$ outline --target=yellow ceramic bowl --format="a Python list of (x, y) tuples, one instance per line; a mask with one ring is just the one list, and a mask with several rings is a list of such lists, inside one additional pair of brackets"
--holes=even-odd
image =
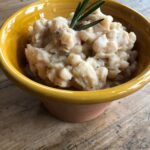
[(40, 17), (40, 15), (44, 16), (49, 19), (60, 15), (67, 16), (70, 12), (74, 10), (79, 0), (74, 1), (72, 0), (45, 0), (41, 0), (21, 9), (8, 19), (3, 25), (0, 31), (0, 59), (2, 67), (6, 74), (20, 86), (41, 97), (43, 102), (50, 112), (63, 119), (71, 121), (83, 121), (91, 119), (95, 117), (100, 114), (100, 109), (106, 107), (107, 103), (117, 99), (121, 98), (130, 94), (143, 87), (146, 83), (150, 81), (150, 25), (148, 21), (143, 16), (129, 8), (118, 3), (113, 1), (107, 1), (102, 9), (105, 13), (111, 15), (124, 24), (130, 29), (134, 31), (137, 35), (138, 40), (137, 41), (136, 47), (139, 52), (139, 56), (138, 63), (139, 63), (138, 70), (134, 78), (129, 81), (125, 83), (115, 87), (102, 90), (92, 91), (79, 91), (63, 90), (50, 87), (41, 84), (34, 81), (30, 79), (26, 76), (24, 71), (25, 61), (24, 49), (26, 45), (28, 36), (28, 27)]

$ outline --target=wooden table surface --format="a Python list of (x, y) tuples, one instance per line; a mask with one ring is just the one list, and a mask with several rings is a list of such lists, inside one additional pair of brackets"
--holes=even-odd
[[(24, 91), (21, 90), (17, 87), (0, 71), (0, 150), (69, 150), (146, 150), (150, 149), (150, 84), (146, 86), (142, 89), (134, 94), (121, 100), (113, 102), (103, 115), (92, 121), (84, 123), (79, 124), (75, 124), (63, 122), (56, 119), (50, 116), (40, 103), (33, 97)], [(0, 25), (9, 16), (18, 9), (34, 1), (35, 0), (0, 0)], [(119, 0), (122, 2), (143, 13), (146, 17), (150, 18), (150, 5), (149, 0)]]

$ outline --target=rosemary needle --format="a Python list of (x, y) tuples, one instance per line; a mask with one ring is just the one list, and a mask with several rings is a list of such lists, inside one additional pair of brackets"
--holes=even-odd
[(88, 24), (77, 27), (74, 29), (80, 31), (81, 30), (85, 30), (93, 26), (94, 26), (104, 20), (105, 19), (102, 19), (98, 20)]
[(84, 30), (93, 26), (97, 24), (101, 21), (104, 19), (101, 19), (93, 22), (86, 25), (81, 25), (81, 21), (83, 20), (97, 9), (104, 4), (105, 1), (103, 0), (98, 0), (95, 2), (89, 5), (88, 6), (89, 0), (84, 0), (78, 4), (73, 17), (70, 25), (70, 28), (72, 28), (76, 30)]

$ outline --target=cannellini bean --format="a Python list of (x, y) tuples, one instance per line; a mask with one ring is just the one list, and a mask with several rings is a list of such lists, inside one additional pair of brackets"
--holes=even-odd
[(85, 31), (80, 31), (79, 34), (80, 39), (85, 42), (87, 41), (91, 41), (90, 42), (95, 40), (96, 39), (96, 35), (93, 33)]
[(120, 31), (118, 34), (118, 41), (119, 49), (126, 51), (128, 48), (129, 40), (129, 36), (127, 32), (125, 31)]
[(68, 23), (68, 20), (66, 18), (59, 16), (53, 19), (56, 20), (57, 20), (65, 25), (69, 24)]
[(69, 80), (71, 80), (72, 76), (72, 75), (68, 69), (67, 68), (63, 68), (59, 73), (59, 75), (61, 78), (62, 79), (66, 81)]
[(116, 52), (118, 50), (118, 46), (116, 42), (112, 41), (109, 41), (107, 44), (107, 45), (106, 49), (108, 53)]
[(68, 57), (68, 61), (71, 65), (75, 66), (78, 65), (81, 61), (82, 63), (82, 59), (80, 55), (75, 54), (71, 53)]
[(27, 59), (29, 63), (29, 67), (33, 74), (34, 73), (35, 75), (37, 68), (35, 67), (36, 63), (36, 53), (35, 55), (34, 51), (31, 51), (33, 50), (29, 48), (29, 45), (27, 46), (28, 48), (25, 49), (25, 54)]
[(64, 68), (64, 63), (63, 65), (60, 61), (60, 63), (55, 63), (50, 67), (56, 68), (54, 69), (59, 70), (63, 68)]
[(98, 72), (98, 76), (101, 81), (105, 83), (108, 75), (108, 69), (105, 67), (101, 67), (96, 71)]
[(134, 47), (134, 44), (136, 40), (136, 36), (135, 33), (131, 32), (129, 34), (129, 39), (130, 41), (128, 45), (128, 48), (131, 49)]
[(97, 53), (104, 50), (106, 48), (108, 41), (108, 40), (105, 34), (101, 36), (93, 43), (93, 50)]
[(119, 56), (121, 60), (126, 60), (127, 61), (129, 57), (129, 54), (127, 52), (123, 51), (118, 51), (117, 55)]
[(121, 31), (123, 27), (121, 23), (117, 22), (112, 22), (110, 28), (111, 30), (115, 29), (120, 30), (121, 28)]
[(31, 62), (35, 63), (37, 60), (38, 62), (41, 61), (47, 64), (49, 63), (49, 59), (50, 57), (49, 53), (46, 53), (48, 52), (41, 50), (43, 49), (38, 48), (34, 48), (32, 45), (28, 44), (27, 47), (27, 49), (25, 50), (27, 58), (29, 59), (27, 60), (31, 60)]
[(47, 72), (47, 76), (50, 81), (53, 82), (56, 76), (56, 69), (52, 68), (54, 69), (50, 69), (50, 71), (48, 68)]
[(48, 64), (50, 61), (50, 59), (49, 61), (50, 57), (49, 53), (45, 51), (43, 53), (39, 48), (38, 50), (37, 57), (37, 61), (42, 61)]
[(110, 40), (116, 41), (117, 40), (117, 36), (118, 32), (115, 28), (114, 30), (112, 30), (106, 34), (107, 38)]
[(73, 47), (71, 52), (73, 53), (80, 54), (82, 52), (83, 48), (81, 45), (77, 45)]
[(78, 54), (80, 55), (83, 60), (85, 60), (86, 59), (86, 55), (83, 53)]
[(100, 67), (98, 63), (99, 62), (94, 59), (95, 58), (89, 57), (86, 62), (87, 62), (95, 68), (95, 69)]
[(64, 30), (62, 33), (61, 38), (61, 42), (64, 46), (65, 44), (65, 47), (69, 49), (73, 48), (76, 43), (75, 40), (76, 40), (74, 34), (75, 34), (74, 31), (68, 31)]
[(44, 64), (46, 63), (40, 62), (38, 63), (37, 63), (35, 67), (37, 68), (37, 73), (39, 77), (43, 80), (46, 80), (47, 78), (46, 74), (47, 66)]
[(87, 62), (94, 67), (95, 71), (96, 70), (105, 65), (104, 61), (100, 59), (100, 60), (95, 59), (95, 58), (90, 57), (85, 61)]
[(110, 70), (109, 70), (108, 74), (108, 78), (111, 79), (115, 79), (117, 75), (121, 72), (119, 69), (112, 69)]
[(69, 81), (65, 81), (65, 80), (59, 78), (55, 78), (54, 83), (56, 85), (60, 87), (65, 88), (69, 86), (70, 82)]
[(86, 62), (82, 61), (80, 64), (75, 67), (74, 66), (72, 73), (73, 71), (74, 78), (78, 85), (79, 84), (81, 86), (83, 87), (81, 88), (88, 90), (92, 90), (96, 85), (97, 87), (99, 83), (98, 78), (94, 69), (91, 65)]
[(123, 70), (124, 70), (129, 66), (129, 62), (122, 60), (120, 63), (120, 67), (119, 68)]
[(122, 34), (121, 44), (124, 45), (128, 45), (129, 41), (129, 36), (127, 32), (125, 31), (123, 31)]
[(100, 22), (100, 23), (106, 30), (110, 30), (110, 27), (113, 20), (112, 16), (106, 16), (103, 21)]
[(137, 39), (135, 33), (134, 32), (130, 32), (129, 35), (130, 42), (131, 41), (134, 43), (136, 40)]
[(60, 21), (59, 18), (55, 18), (55, 20), (53, 20), (51, 24), (50, 29), (51, 32), (55, 32), (61, 29), (67, 28), (69, 26), (65, 23), (68, 22), (62, 19)]
[(119, 68), (120, 60), (120, 59), (117, 55), (113, 54), (115, 55), (110, 55), (108, 63), (109, 64), (108, 67), (112, 69), (117, 68)]

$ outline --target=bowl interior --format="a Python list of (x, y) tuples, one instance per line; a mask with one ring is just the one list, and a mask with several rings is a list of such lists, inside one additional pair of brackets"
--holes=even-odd
[[(73, 11), (75, 8), (78, 2), (78, 0), (74, 1), (70, 0), (63, 0), (63, 3), (59, 0), (49, 0), (46, 2), (37, 2), (30, 5), (22, 9), (7, 20), (2, 29), (1, 36), (1, 46), (3, 58), (4, 58), (6, 63), (7, 61), (14, 68), (22, 74), (26, 75), (25, 71), (24, 70), (26, 64), (25, 53), (24, 55), (24, 50), (28, 41), (28, 27), (34, 23), (40, 16), (44, 16), (49, 19), (50, 19), (57, 16), (63, 16), (67, 17), (69, 13)], [(112, 15), (115, 19), (120, 21), (121, 22), (126, 26), (127, 26), (128, 30), (134, 31), (137, 35), (137, 41), (135, 47), (138, 51), (139, 52), (138, 65), (139, 63), (138, 69), (136, 73), (136, 76), (140, 74), (146, 69), (149, 67), (150, 61), (150, 37), (149, 39), (150, 31), (150, 26), (147, 20), (146, 20), (141, 16), (129, 9), (123, 6), (122, 5), (112, 1), (107, 1), (109, 2), (106, 2), (102, 9), (103, 12), (107, 14)]]

